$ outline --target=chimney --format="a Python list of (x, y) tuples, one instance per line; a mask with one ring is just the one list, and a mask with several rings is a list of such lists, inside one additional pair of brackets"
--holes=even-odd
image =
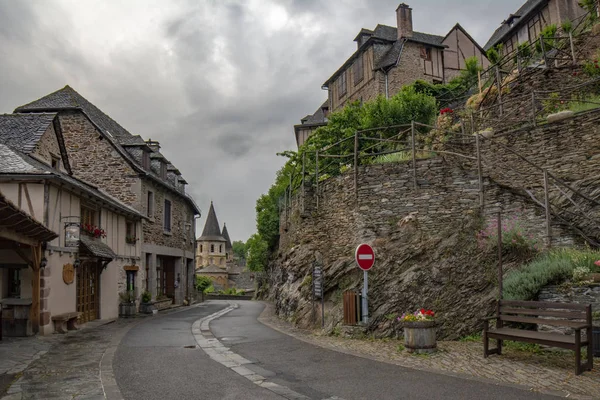
[(158, 141), (152, 141), (152, 139), (148, 139), (150, 140), (146, 140), (146, 144), (153, 150), (151, 151), (158, 152), (160, 149), (160, 145)]
[(398, 35), (398, 39), (405, 38), (409, 38), (413, 36), (412, 10), (407, 4), (403, 3), (396, 8)]

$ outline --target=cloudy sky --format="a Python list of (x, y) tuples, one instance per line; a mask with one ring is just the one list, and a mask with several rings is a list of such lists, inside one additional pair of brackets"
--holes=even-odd
[[(401, 0), (35, 0), (0, 0), (0, 113), (10, 113), (18, 106), (39, 98), (68, 84), (134, 134), (160, 141), (164, 155), (180, 169), (188, 182), (188, 189), (204, 212), (197, 229), (202, 230), (210, 202), (214, 201), (220, 224), (226, 222), (232, 240), (246, 240), (255, 230), (255, 200), (268, 190), (277, 171), (285, 160), (275, 153), (296, 147), (292, 128), (300, 118), (315, 111), (327, 96), (320, 86), (355, 50), (353, 39), (362, 27), (373, 29), (378, 23), (396, 26), (395, 10)], [(525, 0), (412, 0), (414, 30), (443, 35), (458, 21), (482, 46), (502, 21)]]

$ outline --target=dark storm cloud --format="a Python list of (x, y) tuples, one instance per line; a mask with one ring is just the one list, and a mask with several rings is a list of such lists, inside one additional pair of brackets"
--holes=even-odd
[[(69, 84), (134, 134), (160, 141), (164, 155), (179, 168), (189, 183), (188, 190), (203, 210), (200, 231), (209, 205), (213, 199), (221, 223), (226, 222), (232, 240), (245, 240), (255, 229), (255, 200), (270, 187), (276, 172), (285, 161), (277, 152), (295, 148), (293, 125), (306, 115), (314, 112), (328, 96), (320, 87), (356, 49), (353, 39), (361, 28), (373, 29), (378, 23), (396, 26), (395, 9), (402, 0), (220, 0), (167, 2), (156, 0), (100, 1), (56, 0), (0, 1), (0, 112), (4, 113)], [(505, 17), (517, 9), (523, 0), (420, 0), (412, 2), (415, 30), (443, 35), (459, 21), (482, 45)]]

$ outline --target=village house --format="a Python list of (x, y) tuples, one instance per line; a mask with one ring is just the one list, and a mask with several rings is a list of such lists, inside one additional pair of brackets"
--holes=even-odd
[[(118, 317), (119, 293), (128, 289), (138, 294), (145, 279), (145, 271), (141, 268), (141, 244), (127, 234), (141, 230), (142, 214), (104, 191), (73, 176), (71, 165), (59, 124), (59, 115), (54, 113), (0, 115), (0, 203), (4, 204), (0, 209), (17, 207), (16, 217), (0, 217), (0, 233), (12, 228), (18, 232), (53, 232), (34, 244), (22, 240), (15, 236), (0, 235), (0, 295), (3, 311), (2, 326), (5, 335), (49, 334), (55, 331), (62, 332), (68, 327), (75, 328), (77, 322), (83, 323), (97, 319), (109, 319)], [(21, 225), (22, 214), (42, 227), (30, 229)]]
[(519, 44), (524, 43), (531, 43), (537, 40), (540, 36), (543, 29), (548, 26), (554, 24), (560, 27), (561, 23), (568, 20), (574, 22), (585, 14), (585, 10), (579, 5), (579, 0), (527, 0), (514, 14), (510, 14), (508, 18), (503, 21), (490, 38), (484, 47), (486, 51), (495, 46), (502, 45), (503, 55), (507, 55), (516, 50)]
[(328, 99), (314, 115), (303, 118), (300, 125), (295, 126), (296, 142), (300, 147), (315, 129), (326, 124), (327, 113), (337, 111), (350, 102), (357, 101), (363, 102), (375, 99), (379, 94), (388, 98), (399, 92), (403, 86), (411, 84), (418, 80), (442, 84), (459, 75), (466, 65), (466, 59), (475, 57), (483, 68), (490, 66), (484, 50), (458, 22), (445, 36), (423, 33), (413, 30), (412, 9), (405, 3), (399, 5), (396, 11), (397, 26), (377, 25), (374, 30), (362, 28), (354, 40), (357, 44), (357, 49), (330, 78), (325, 81), (321, 88), (328, 91)]
[(17, 108), (14, 112), (22, 114), (57, 113), (55, 127), (64, 139), (64, 145), (69, 158), (73, 175), (99, 188), (145, 216), (140, 230), (129, 230), (126, 236), (137, 239), (141, 246), (141, 263), (145, 278), (143, 289), (148, 290), (154, 298), (170, 298), (176, 304), (183, 304), (186, 298), (190, 298), (194, 282), (195, 218), (201, 211), (185, 190), (186, 182), (179, 171), (160, 151), (160, 144), (156, 141), (142, 139), (140, 135), (133, 135), (69, 86), (67, 86), (38, 100)]

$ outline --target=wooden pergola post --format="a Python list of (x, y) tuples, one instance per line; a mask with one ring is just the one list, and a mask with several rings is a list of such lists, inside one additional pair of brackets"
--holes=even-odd
[(41, 280), (40, 268), (42, 256), (42, 252), (41, 243), (31, 247), (32, 255), (32, 262), (31, 266), (33, 271), (32, 278), (32, 302), (30, 312), (30, 318), (32, 325), (32, 330), (34, 334), (39, 333), (40, 321), (40, 314)]

